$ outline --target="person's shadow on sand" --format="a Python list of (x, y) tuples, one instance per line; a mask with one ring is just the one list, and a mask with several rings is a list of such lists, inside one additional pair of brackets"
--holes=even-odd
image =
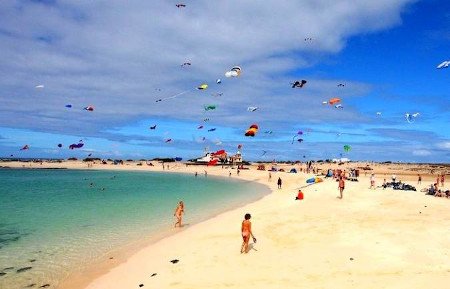
[(248, 248), (248, 252), (252, 250), (259, 251), (255, 248), (254, 247), (255, 243), (250, 243), (252, 244), (249, 244)]

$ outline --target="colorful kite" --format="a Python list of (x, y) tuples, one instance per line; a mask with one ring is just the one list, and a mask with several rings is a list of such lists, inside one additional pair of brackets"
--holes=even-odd
[(232, 69), (226, 72), (225, 71), (225, 76), (228, 78), (232, 77), (236, 77), (240, 76), (241, 72), (241, 67), (237, 66), (234, 66)]
[(245, 133), (245, 137), (246, 136), (254, 137), (258, 131), (259, 129), (258, 125), (254, 124), (253, 123)]

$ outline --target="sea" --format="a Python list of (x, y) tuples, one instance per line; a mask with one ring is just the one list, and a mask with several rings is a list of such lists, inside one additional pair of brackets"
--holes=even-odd
[(174, 221), (173, 212), (179, 200), (184, 200), (186, 210), (185, 221), (189, 226), (231, 209), (239, 207), (263, 197), (269, 193), (268, 188), (260, 184), (212, 176), (170, 173), (122, 171), (10, 169), (0, 169), (0, 289), (47, 288), (56, 288), (61, 281), (75, 271), (81, 271), (113, 251), (143, 239), (175, 231), (173, 227)]

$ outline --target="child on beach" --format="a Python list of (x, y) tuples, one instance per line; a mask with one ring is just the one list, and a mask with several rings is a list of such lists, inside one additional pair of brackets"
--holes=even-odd
[(339, 179), (339, 185), (340, 197), (337, 198), (343, 199), (343, 193), (345, 186), (345, 182), (343, 177), (341, 176)]
[(245, 213), (244, 219), (242, 223), (241, 230), (243, 241), (242, 245), (241, 246), (241, 254), (244, 253), (248, 253), (248, 246), (250, 238), (251, 237), (253, 238), (253, 242), (256, 243), (256, 239), (253, 234), (251, 228), (251, 221), (250, 223), (251, 216), (248, 212), (246, 215)]
[(174, 227), (177, 227), (177, 224), (180, 227), (182, 227), (182, 216), (184, 213), (184, 205), (183, 201), (180, 201), (176, 209), (175, 210), (174, 216), (177, 218), (177, 222), (176, 222)]

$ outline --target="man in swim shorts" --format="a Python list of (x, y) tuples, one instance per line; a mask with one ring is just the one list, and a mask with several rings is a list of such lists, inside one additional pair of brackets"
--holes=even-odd
[(344, 178), (341, 176), (339, 180), (339, 185), (340, 197), (337, 197), (341, 199), (343, 198), (343, 193), (345, 186)]

